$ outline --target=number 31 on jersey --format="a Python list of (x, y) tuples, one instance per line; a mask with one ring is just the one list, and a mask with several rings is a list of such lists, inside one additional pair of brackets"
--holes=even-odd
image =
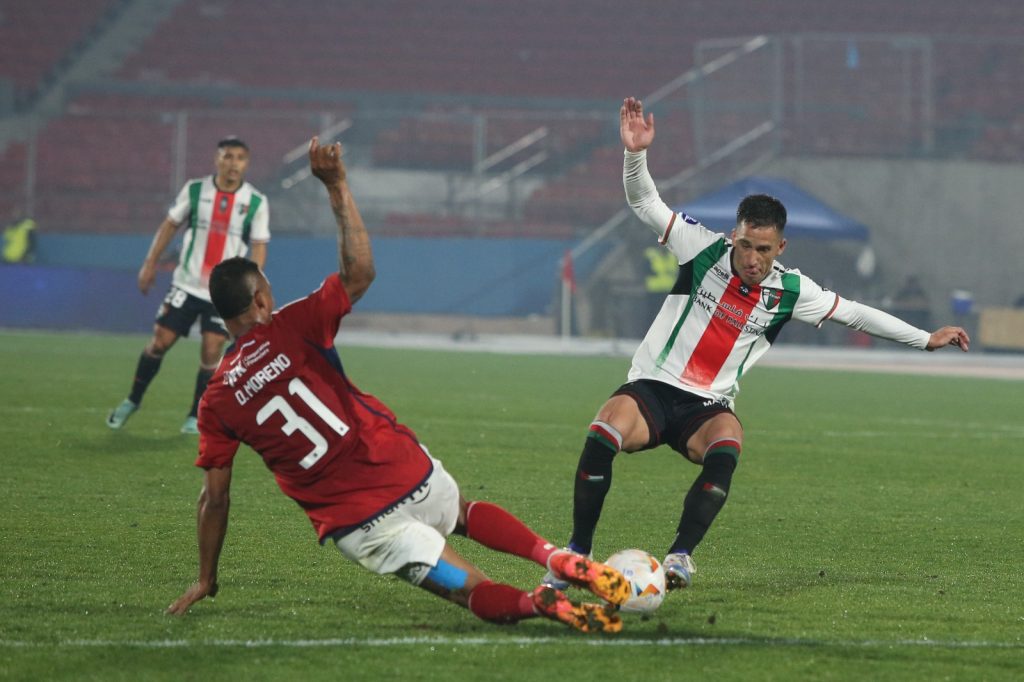
[[(309, 469), (327, 452), (328, 444), (323, 435), (307, 420), (298, 414), (283, 396), (273, 396), (259, 411), (256, 416), (257, 424), (262, 425), (275, 413), (280, 413), (285, 420), (281, 427), (282, 431), (289, 436), (296, 431), (300, 432), (314, 445), (313, 449), (299, 462), (304, 469)], [(302, 401), (332, 430), (340, 436), (344, 436), (351, 428), (335, 414), (309, 389), (301, 379), (296, 377), (291, 380), (288, 385), (289, 393)]]

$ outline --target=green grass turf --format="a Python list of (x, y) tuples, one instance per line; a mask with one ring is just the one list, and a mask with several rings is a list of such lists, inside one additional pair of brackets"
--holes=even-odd
[[(194, 379), (199, 346), (186, 340), (170, 353), (141, 410), (121, 433), (108, 431), (102, 419), (127, 391), (142, 337), (0, 333), (0, 452), (5, 484), (0, 536), (0, 679), (419, 679), (544, 680), (569, 675), (582, 679), (1021, 679), (1024, 675), (1024, 547), (1021, 389), (1020, 382), (756, 368), (746, 380), (737, 406), (747, 438), (729, 502), (696, 556), (699, 571), (693, 589), (671, 596), (652, 618), (629, 617), (618, 637), (588, 637), (539, 619), (499, 628), (403, 583), (367, 573), (319, 545), (302, 511), (280, 493), (257, 456), (243, 449), (235, 463), (230, 530), (221, 562), (221, 593), (178, 620), (161, 612), (193, 579), (196, 571), (194, 508), (202, 473), (192, 466), (196, 439), (178, 434)], [(341, 348), (342, 360), (357, 385), (382, 397), (447, 466), (468, 496), (501, 503), (555, 543), (568, 539), (573, 472), (587, 425), (601, 402), (623, 379), (629, 360)], [(596, 555), (638, 545), (660, 556), (672, 537), (683, 495), (698, 470), (667, 449), (621, 457), (597, 538)], [(543, 569), (454, 538), (453, 544), (494, 578), (530, 588)]]

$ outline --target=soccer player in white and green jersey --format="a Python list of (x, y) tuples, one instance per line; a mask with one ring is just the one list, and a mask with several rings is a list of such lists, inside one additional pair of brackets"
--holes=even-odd
[[(766, 195), (747, 196), (739, 205), (732, 237), (712, 232), (687, 215), (674, 213), (661, 199), (647, 168), (646, 151), (655, 136), (653, 113), (645, 118), (640, 101), (627, 97), (620, 110), (620, 135), (625, 146), (624, 179), (627, 201), (638, 217), (656, 232), (660, 242), (678, 258), (679, 274), (675, 285), (634, 356), (628, 379), (601, 408), (592, 424), (576, 471), (571, 549), (582, 554), (590, 554), (595, 530), (611, 480), (613, 458), (619, 451), (635, 452), (666, 444), (703, 468), (685, 497), (676, 536), (663, 563), (670, 589), (689, 586), (695, 569), (691, 556), (726, 500), (742, 446), (743, 430), (733, 410), (739, 379), (770, 347), (783, 325), (793, 318), (816, 326), (829, 319), (873, 335), (929, 351), (949, 345), (968, 350), (969, 337), (961, 327), (944, 327), (932, 333), (916, 328), (888, 314), (829, 292), (798, 271), (774, 262), (785, 249), (786, 210), (779, 200)], [(544, 582), (560, 586), (549, 574)]]
[(130, 394), (107, 417), (106, 424), (113, 429), (120, 429), (138, 408), (149, 385), (159, 370), (163, 357), (181, 335), (187, 336), (193, 323), (199, 318), (201, 335), (200, 361), (191, 408), (181, 428), (182, 433), (197, 434), (197, 411), (199, 400), (220, 359), (228, 333), (210, 300), (208, 281), (212, 268), (227, 258), (247, 255), (262, 268), (265, 263), (269, 238), (269, 211), (267, 198), (244, 179), (249, 162), (249, 148), (242, 140), (229, 136), (218, 143), (215, 161), (216, 174), (187, 182), (159, 227), (138, 275), (138, 287), (146, 295), (155, 281), (157, 262), (180, 226), (186, 225), (180, 259), (172, 278), (172, 284), (157, 313), (152, 336), (139, 358)]

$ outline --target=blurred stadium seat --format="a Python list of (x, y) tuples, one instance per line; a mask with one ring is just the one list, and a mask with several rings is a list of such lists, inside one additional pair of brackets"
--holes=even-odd
[[(111, 87), (71, 90), (64, 113), (42, 126), (36, 150), (37, 213), (71, 229), (113, 231), (150, 230), (182, 179), (209, 173), (213, 142), (234, 133), (254, 148), (249, 178), (259, 187), (273, 191), (285, 170), (280, 158), (327, 122), (353, 117), (357, 160), (377, 168), (455, 174), (472, 173), (481, 161), (543, 126), (548, 134), (487, 171), (496, 175), (541, 152), (545, 159), (529, 168), (530, 183), (507, 218), (453, 218), (451, 201), (431, 219), (428, 211), (379, 210), (393, 218), (388, 228), (479, 234), (560, 231), (569, 221), (600, 222), (620, 208), (618, 144), (610, 105), (625, 95), (650, 93), (694, 65), (700, 41), (765, 34), (800, 40), (801, 66), (789, 52), (783, 61), (782, 151), (806, 155), (902, 156), (924, 154), (995, 161), (1018, 161), (1024, 151), (1024, 71), (1024, 42), (1018, 38), (1024, 7), (993, 0), (980, 0), (967, 11), (959, 0), (893, 4), (889, 1), (832, 2), (785, 0), (769, 4), (727, 0), (712, 3), (636, 0), (624, 14), (619, 6), (585, 1), (462, 2), (323, 3), (312, 0), (264, 0), (257, 11), (244, 0), (182, 0), (136, 51), (122, 58)], [(0, 76), (13, 82), (19, 93), (34, 92), (108, 16), (132, 0), (10, 0), (0, 16)], [(680, 102), (659, 109), (660, 151), (650, 162), (656, 177), (671, 176), (751, 126), (743, 107), (770, 109), (766, 71), (752, 70), (747, 81), (730, 81), (729, 92), (710, 92), (733, 110), (707, 110), (700, 140), (696, 115)], [(921, 53), (906, 48), (901, 39), (930, 36), (931, 116), (936, 144), (927, 148), (916, 122), (923, 117)], [(2, 150), (1, 206), (24, 192), (27, 145), (17, 142)], [(524, 218), (531, 226), (506, 230), (501, 221)], [(74, 159), (61, 152), (74, 146)]]
[(77, 0), (70, 2), (63, 0), (7, 0), (0, 8), (0, 78), (11, 80), (20, 99), (33, 94), (63, 59), (69, 59), (71, 50), (86, 38), (106, 12), (121, 4), (121, 0)]

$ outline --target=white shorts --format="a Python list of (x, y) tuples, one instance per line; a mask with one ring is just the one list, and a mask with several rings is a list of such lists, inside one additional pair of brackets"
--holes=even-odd
[(432, 566), (436, 565), (443, 551), (447, 537), (454, 529), (458, 520), (460, 495), (457, 484), (439, 461), (431, 457), (434, 470), (422, 486), (392, 507), (336, 540), (336, 545), (344, 556), (376, 574), (399, 573), (403, 579), (418, 585)]

